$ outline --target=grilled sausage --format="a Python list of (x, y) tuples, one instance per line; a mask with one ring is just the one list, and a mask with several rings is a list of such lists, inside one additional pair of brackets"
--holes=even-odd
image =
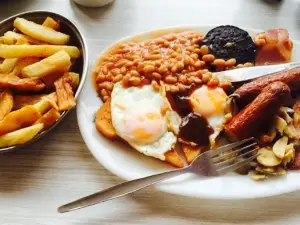
[(295, 91), (300, 90), (300, 66), (295, 68), (278, 72), (259, 78), (251, 82), (247, 83), (243, 85), (234, 92), (236, 94), (239, 96), (236, 100), (238, 107), (242, 108), (251, 102), (257, 97), (264, 87), (265, 87), (274, 82), (279, 81), (280, 81), (288, 85), (291, 91)]
[(265, 124), (270, 122), (270, 118), (276, 113), (286, 98), (290, 98), (290, 89), (285, 83), (281, 82), (274, 82), (264, 88), (261, 92), (255, 99), (252, 103), (249, 104), (235, 116), (232, 119), (225, 127), (225, 132), (230, 140), (242, 140), (242, 139), (254, 136)]

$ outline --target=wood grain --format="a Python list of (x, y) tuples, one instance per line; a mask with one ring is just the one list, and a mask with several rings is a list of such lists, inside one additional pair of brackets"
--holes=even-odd
[[(300, 224), (300, 191), (276, 197), (254, 200), (232, 201), (196, 199), (177, 196), (156, 191), (150, 188), (126, 197), (99, 205), (63, 215), (56, 212), (56, 208), (62, 204), (99, 190), (121, 182), (121, 180), (103, 168), (92, 156), (83, 141), (79, 132), (76, 119), (76, 112), (72, 111), (68, 116), (54, 131), (42, 140), (26, 149), (13, 153), (0, 155), (0, 224), (29, 225), (80, 225), (87, 224), (91, 225), (102, 224), (200, 224), (204, 225), (221, 224)], [(300, 4), (295, 0), (286, 0), (279, 4), (273, 4), (277, 1), (245, 0), (148, 0), (116, 0), (114, 4), (102, 8), (92, 9), (79, 7), (69, 0), (41, 0), (37, 1), (1, 0), (0, 5), (0, 20), (23, 11), (43, 9), (60, 13), (68, 17), (78, 24), (87, 39), (91, 62), (95, 61), (100, 51), (111, 43), (124, 36), (155, 28), (188, 24), (234, 24), (239, 26), (263, 29), (274, 27), (286, 27), (291, 33), (293, 38), (300, 39), (300, 20), (298, 16), (300, 12)]]

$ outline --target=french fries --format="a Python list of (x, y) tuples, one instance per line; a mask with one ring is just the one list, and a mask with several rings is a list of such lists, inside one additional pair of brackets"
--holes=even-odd
[(55, 84), (57, 97), (59, 111), (62, 111), (69, 110), (75, 106), (76, 104), (76, 102), (74, 96), (74, 92), (73, 94), (71, 83), (72, 85), (72, 80), (69, 76), (65, 77), (65, 76), (56, 81), (54, 84)]
[(49, 17), (48, 16), (44, 22), (43, 22), (42, 26), (48, 27), (53, 29), (55, 30), (59, 30), (60, 28), (60, 24), (58, 20), (58, 22), (53, 19), (54, 18)]
[(70, 57), (64, 50), (58, 52), (53, 55), (46, 58), (38, 62), (28, 66), (22, 69), (22, 76), (27, 77), (42, 77), (58, 71), (67, 71), (71, 65), (71, 61)]
[[(40, 59), (36, 57), (27, 57), (23, 58), (19, 58), (12, 72), (10, 73), (16, 76), (20, 76), (22, 75), (21, 72), (23, 68), (27, 66), (35, 63), (39, 61)], [(8, 60), (10, 59), (5, 59)]]
[(23, 144), (31, 140), (40, 133), (49, 128), (59, 120), (63, 112), (70, 109), (76, 105), (74, 93), (79, 84), (80, 75), (70, 71), (75, 60), (80, 57), (80, 50), (75, 46), (67, 46), (70, 36), (60, 32), (60, 22), (50, 17), (46, 17), (43, 24), (37, 24), (18, 17), (14, 22), (14, 30), (6, 32), (3, 36), (0, 36), (0, 91), (0, 132), (0, 148), (14, 145)]
[[(30, 37), (23, 34), (18, 33), (11, 31), (6, 31), (8, 32), (4, 33), (4, 37), (10, 38), (14, 40), (14, 41), (18, 41), (21, 40), (25, 43), (32, 44), (44, 44), (46, 43), (42, 42)], [(5, 42), (4, 40), (3, 45)]]
[(41, 100), (42, 100), (42, 97), (46, 95), (42, 94), (38, 94), (40, 95), (15, 95), (14, 100), (13, 109), (16, 110), (28, 105), (33, 105), (37, 103)]
[(61, 116), (61, 115), (57, 110), (53, 109), (50, 110), (37, 120), (35, 123), (36, 124), (42, 123), (44, 125), (44, 129), (46, 129), (52, 126)]
[(44, 89), (45, 87), (45, 85), (41, 80), (37, 79), (26, 78), (22, 79), (12, 74), (0, 74), (0, 88), (3, 89), (11, 89), (15, 91), (22, 92), (22, 91), (29, 92), (38, 92)]
[(57, 110), (58, 110), (58, 104), (57, 106), (58, 99), (57, 101), (57, 96), (56, 92), (54, 92), (50, 94), (42, 97), (42, 99), (47, 101), (51, 104), (52, 108), (53, 108)]
[(11, 72), (14, 68), (17, 63), (18, 59), (16, 58), (12, 58), (10, 59), (5, 59), (0, 66), (0, 73), (2, 73), (6, 74)]
[(52, 107), (50, 102), (44, 99), (41, 99), (40, 101), (34, 104), (34, 106), (42, 115), (51, 109), (51, 107)]
[(0, 121), (0, 135), (8, 133), (33, 124), (40, 116), (41, 118), (41, 114), (37, 108), (33, 106), (29, 105), (18, 110), (10, 112), (10, 113), (5, 116), (3, 120)]
[(11, 132), (0, 136), (0, 147), (6, 147), (16, 145), (23, 144), (29, 141), (35, 137), (44, 127), (45, 126), (41, 123), (40, 123), (28, 127)]
[(41, 58), (50, 56), (58, 52), (63, 50), (67, 53), (68, 53), (71, 58), (77, 58), (80, 56), (80, 52), (78, 48), (74, 46), (56, 45), (10, 45), (0, 44), (0, 57), (5, 58), (13, 58), (34, 57), (39, 57)]
[(59, 45), (63, 45), (67, 43), (69, 41), (70, 37), (69, 35), (56, 31), (52, 29), (35, 23), (22, 18), (16, 18), (14, 22), (14, 27), (21, 31), (23, 33), (38, 40), (43, 41), (47, 43)]
[(9, 92), (7, 91), (5, 91), (0, 94), (0, 120), (1, 120), (12, 110), (14, 103), (13, 95)]

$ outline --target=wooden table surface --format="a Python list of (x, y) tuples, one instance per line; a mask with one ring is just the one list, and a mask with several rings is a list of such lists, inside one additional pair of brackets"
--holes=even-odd
[[(54, 131), (42, 140), (26, 149), (13, 153), (0, 155), (0, 224), (44, 225), (97, 224), (201, 224), (205, 225), (218, 224), (300, 224), (300, 191), (275, 197), (253, 200), (245, 200), (233, 201), (196, 199), (176, 196), (147, 189), (126, 197), (67, 214), (59, 214), (56, 210), (59, 205), (110, 186), (120, 183), (121, 179), (113, 175), (99, 164), (90, 153), (79, 134), (75, 109)], [(41, 0), (37, 1), (4, 0), (0, 2), (0, 20), (20, 12), (41, 9), (61, 13), (77, 23), (87, 39), (91, 62), (95, 60), (100, 51), (114, 41), (124, 36), (151, 29), (156, 28), (186, 24), (234, 24), (239, 26), (263, 29), (282, 27), (287, 28), (295, 39), (300, 39), (300, 4), (295, 0), (286, 0), (279, 4), (274, 0), (265, 1), (259, 0), (122, 0), (116, 0), (114, 4), (102, 8), (94, 9), (80, 7), (68, 0)]]

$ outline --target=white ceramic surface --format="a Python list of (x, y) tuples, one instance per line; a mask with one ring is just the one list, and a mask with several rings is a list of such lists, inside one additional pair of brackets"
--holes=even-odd
[[(87, 78), (83, 89), (79, 98), (79, 102), (77, 108), (77, 114), (78, 122), (82, 136), (88, 147), (97, 160), (105, 167), (113, 173), (126, 180), (134, 179), (172, 169), (172, 167), (163, 162), (145, 156), (125, 145), (117, 142), (111, 142), (99, 134), (95, 128), (94, 121), (95, 113), (102, 103), (93, 86), (91, 72)], [(294, 171), (289, 171), (286, 177), (271, 179), (261, 182), (254, 182), (246, 176), (243, 176), (232, 173), (225, 176), (210, 179), (199, 177), (192, 175), (184, 175), (164, 182), (155, 186), (159, 190), (175, 194), (186, 196), (206, 198), (231, 199), (237, 199), (256, 198), (276, 195), (300, 189), (300, 172)], [(196, 30), (204, 33), (216, 26), (183, 26), (176, 28), (168, 28), (163, 30), (163, 32), (170, 32), (178, 29), (183, 30)], [(153, 31), (150, 31), (122, 39), (120, 42), (126, 41), (138, 37), (139, 40), (145, 40), (153, 36)], [(300, 42), (294, 41), (293, 61), (300, 61)], [(254, 34), (256, 30), (250, 29), (246, 29), (249, 33)], [(102, 54), (115, 44), (107, 48)]]
[(100, 7), (108, 4), (114, 1), (115, 0), (72, 0), (75, 2), (80, 5), (88, 7)]

